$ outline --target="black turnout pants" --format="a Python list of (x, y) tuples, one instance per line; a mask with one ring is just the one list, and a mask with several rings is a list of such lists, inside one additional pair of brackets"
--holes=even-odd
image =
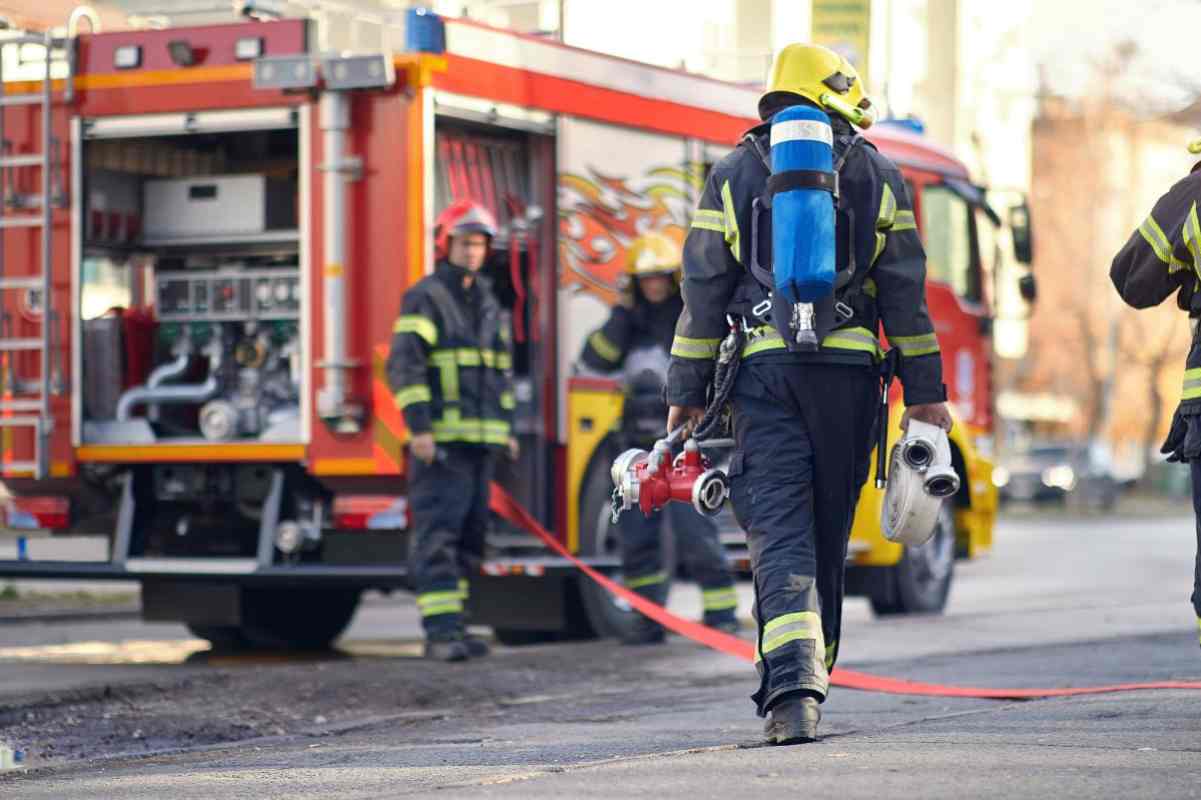
[(758, 633), (756, 664), (761, 683), (753, 698), (761, 716), (785, 693), (804, 691), (824, 700), (838, 651), (848, 539), (860, 490), (868, 475), (874, 425), (880, 396), (880, 381), (875, 367), (807, 362), (792, 353), (753, 356), (741, 365), (732, 397), (736, 446), (729, 471), (733, 509), (747, 534), (754, 579)]
[(459, 445), (440, 445), (438, 458), (428, 465), (415, 458), (409, 458), (409, 498), (414, 536), (410, 553), (410, 570), (425, 631), (428, 638), (446, 638), (460, 635), (463, 629), (463, 612), (467, 594), (466, 575), (482, 558), (489, 521), (489, 492), (494, 470), (494, 455), (487, 447)]

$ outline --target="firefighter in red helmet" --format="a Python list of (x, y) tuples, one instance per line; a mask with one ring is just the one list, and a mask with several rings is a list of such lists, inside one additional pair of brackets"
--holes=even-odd
[(488, 655), (484, 641), (467, 636), (463, 620), (469, 567), (481, 558), (489, 516), (488, 500), (496, 453), (518, 457), (517, 442), (512, 433), (513, 397), (510, 325), (485, 276), (480, 275), (498, 227), (490, 211), (478, 203), (460, 199), (440, 213), (435, 228), (436, 270), (406, 291), (394, 329), (387, 369), (390, 385), (409, 431), (407, 480), (414, 535), (410, 566), (426, 637), (425, 655), (436, 660), (457, 661)]

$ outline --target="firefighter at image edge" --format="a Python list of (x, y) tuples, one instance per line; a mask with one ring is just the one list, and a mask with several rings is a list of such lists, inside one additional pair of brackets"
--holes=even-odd
[(435, 224), (436, 270), (405, 292), (393, 332), (386, 373), (410, 434), (407, 482), (414, 537), (410, 560), (411, 575), (426, 636), (425, 657), (443, 661), (460, 661), (489, 654), (485, 641), (467, 635), (463, 617), (468, 588), (466, 576), (481, 560), (489, 517), (489, 494), (496, 456), (501, 452), (516, 460), (519, 448), (512, 432), (513, 396), (511, 338), (508, 323), (486, 277), (480, 275), (498, 227), (491, 213), (479, 204), (461, 199), (444, 210)]
[[(1201, 199), (1201, 165), (1200, 161), (1156, 203), (1150, 213), (1113, 260), (1110, 277), (1121, 298), (1132, 307), (1142, 309), (1158, 305), (1175, 292), (1178, 308), (1188, 313), (1193, 336), (1186, 362), (1180, 404), (1175, 412), (1170, 431), (1161, 449), (1171, 462), (1185, 462), (1190, 464), (1193, 502), (1198, 540), (1192, 601), (1201, 641), (1201, 339), (1198, 335), (1198, 322), (1201, 317), (1201, 223), (1197, 204)], [(1201, 139), (1189, 145), (1189, 152), (1201, 154)]]
[[(722, 339), (739, 331), (741, 361), (729, 400), (736, 446), (728, 471), (734, 513), (747, 534), (754, 581), (759, 689), (752, 697), (760, 716), (769, 717), (764, 730), (768, 743), (785, 744), (814, 741), (839, 647), (846, 553), (856, 501), (867, 476), (880, 395), (883, 352), (875, 334), (881, 321), (890, 346), (900, 353), (889, 358), (904, 386), (905, 424), (913, 418), (951, 429), (940, 351), (925, 299), (925, 257), (905, 183), (897, 167), (854, 131), (871, 124), (871, 107), (855, 69), (838, 54), (818, 46), (793, 43), (778, 53), (758, 109), (762, 121), (709, 174), (685, 244), (682, 290), (685, 307), (674, 337), (668, 384), (669, 430), (703, 417)], [(760, 214), (770, 171), (770, 119), (777, 111), (800, 104), (820, 108), (832, 118), (835, 167), (839, 177), (835, 227), (837, 276), (834, 295), (815, 304), (818, 351), (805, 353), (787, 345), (788, 315), (771, 309), (773, 298), (752, 272), (751, 257), (770, 271), (770, 213)]]
[[(651, 230), (634, 240), (627, 249), (625, 273), (620, 281), (621, 299), (603, 326), (589, 335), (579, 361), (585, 369), (603, 374), (623, 370), (626, 393), (620, 433), (623, 448), (648, 448), (665, 433), (662, 429), (666, 409), (662, 393), (675, 326), (683, 307), (679, 292), (679, 276), (682, 257), (680, 243), (663, 233)], [(701, 586), (704, 624), (731, 633), (738, 632), (736, 590), (716, 524), (687, 504), (675, 503), (649, 517), (639, 514), (623, 514), (620, 519), (622, 570), (625, 586), (662, 606), (666, 601), (674, 564), (664, 564), (661, 533), (665, 516), (670, 516), (676, 545), (691, 575)], [(621, 634), (624, 644), (657, 644), (665, 639), (662, 627), (639, 613), (634, 624)]]

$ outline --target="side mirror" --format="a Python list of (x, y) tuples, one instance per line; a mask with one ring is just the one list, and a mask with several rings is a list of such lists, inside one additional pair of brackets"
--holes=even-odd
[(1024, 301), (1029, 304), (1033, 304), (1037, 298), (1037, 280), (1033, 274), (1027, 274), (1020, 277), (1018, 281), (1018, 286), (1020, 294)]
[(1009, 217), (1008, 222), (1013, 242), (1015, 260), (1021, 264), (1030, 265), (1033, 261), (1033, 250), (1032, 229), (1030, 219), (1030, 210), (1028, 201), (1024, 196), (1019, 205), (1012, 206), (1009, 210)]

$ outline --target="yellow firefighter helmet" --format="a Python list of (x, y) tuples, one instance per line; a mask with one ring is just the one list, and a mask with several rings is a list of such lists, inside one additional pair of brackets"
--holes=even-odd
[(865, 93), (858, 71), (847, 59), (830, 49), (817, 45), (794, 43), (783, 48), (775, 58), (764, 94), (760, 100), (760, 116), (766, 118), (766, 112), (779, 105), (772, 96), (778, 93), (796, 94), (807, 99), (824, 109), (838, 114), (859, 127), (868, 128), (875, 121), (871, 102)]
[(680, 245), (666, 234), (655, 231), (648, 231), (633, 241), (627, 249), (625, 274), (634, 279), (654, 275), (678, 275), (682, 262), (682, 253)]

